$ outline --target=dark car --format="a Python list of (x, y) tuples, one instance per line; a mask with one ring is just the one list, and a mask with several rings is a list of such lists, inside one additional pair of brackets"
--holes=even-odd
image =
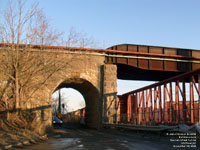
[(53, 116), (52, 119), (53, 125), (56, 125), (61, 126), (63, 122), (63, 121), (58, 118), (57, 116)]

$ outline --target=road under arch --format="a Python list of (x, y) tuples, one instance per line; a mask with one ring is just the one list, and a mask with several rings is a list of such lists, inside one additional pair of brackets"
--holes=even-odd
[(84, 79), (78, 78), (71, 78), (62, 82), (57, 88), (57, 89), (64, 88), (72, 88), (80, 92), (83, 96), (85, 100), (86, 106), (85, 111), (86, 109), (85, 118), (85, 122), (87, 127), (94, 128), (99, 128), (100, 124), (100, 116), (101, 112), (100, 103), (100, 95), (97, 89), (93, 84), (88, 81)]

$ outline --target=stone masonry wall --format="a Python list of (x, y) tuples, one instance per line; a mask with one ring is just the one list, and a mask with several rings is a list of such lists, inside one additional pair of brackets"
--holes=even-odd
[[(101, 81), (101, 66), (104, 65), (104, 56), (87, 55), (81, 54), (57, 54), (56, 59), (62, 60), (63, 64), (67, 62), (68, 64), (60, 70), (53, 75), (48, 81), (47, 84), (43, 90), (37, 91), (39, 96), (44, 95), (44, 99), (41, 103), (41, 101), (36, 102), (42, 105), (51, 105), (51, 96), (54, 91), (58, 88), (63, 87), (70, 87), (75, 89), (79, 91), (83, 96), (86, 102), (86, 115), (87, 123), (88, 127), (97, 128), (98, 128), (99, 118), (100, 113), (98, 108), (94, 107), (98, 107), (100, 99), (99, 100)], [(44, 118), (50, 118), (45, 121), (41, 123), (46, 126), (51, 126), (51, 111), (47, 109), (44, 112), (46, 117)]]
[(112, 64), (106, 64), (104, 67), (104, 92), (103, 109), (104, 107), (103, 115), (103, 119), (104, 123), (114, 123), (116, 122), (117, 112), (116, 106), (117, 98), (117, 66)]
[[(105, 56), (101, 55), (97, 53), (90, 54), (82, 51), (74, 53), (63, 50), (48, 50), (26, 52), (28, 56), (23, 55), (25, 59), (32, 61), (29, 57), (36, 55), (32, 58), (36, 59), (35, 63), (37, 63), (37, 59), (46, 65), (50, 62), (49, 66), (43, 68), (42, 71), (33, 76), (34, 77), (24, 75), (20, 80), (20, 83), (28, 82), (27, 86), (22, 91), (26, 92), (21, 94), (21, 98), (19, 103), (20, 107), (16, 111), (21, 111), (26, 118), (28, 118), (28, 126), (33, 130), (40, 134), (44, 133), (47, 127), (51, 127), (52, 122), (51, 101), (51, 97), (54, 91), (59, 88), (66, 87), (73, 88), (77, 90), (82, 94), (85, 99), (86, 103), (86, 117), (88, 126), (91, 127), (97, 128), (101, 122), (102, 111), (102, 99), (104, 100), (106, 105), (103, 109), (106, 111), (106, 115), (110, 123), (115, 122), (115, 117), (116, 111), (115, 106), (117, 87), (117, 66), (110, 64), (105, 64)], [(42, 67), (34, 64), (31, 61), (32, 67), (27, 60), (27, 62), (23, 64), (27, 65), (27, 68), (30, 68), (30, 72), (39, 69), (36, 67)], [(0, 111), (7, 112), (13, 112), (12, 107), (10, 102), (9, 105), (9, 109), (5, 108)], [(0, 84), (7, 83), (2, 77), (0, 72), (1, 79)], [(28, 81), (25, 79), (29, 77)], [(8, 102), (10, 100), (5, 100)]]

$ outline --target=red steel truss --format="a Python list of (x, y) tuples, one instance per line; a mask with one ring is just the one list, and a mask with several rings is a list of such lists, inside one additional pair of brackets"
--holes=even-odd
[(192, 71), (157, 83), (130, 92), (120, 96), (118, 96), (118, 102), (119, 106), (118, 115), (118, 122), (128, 123), (135, 124), (151, 125), (160, 124), (194, 124), (200, 121), (200, 69)]

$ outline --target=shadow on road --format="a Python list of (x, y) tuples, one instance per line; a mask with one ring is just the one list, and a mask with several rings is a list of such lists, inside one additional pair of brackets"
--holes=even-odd
[[(77, 125), (67, 124), (63, 124), (63, 126), (59, 127), (55, 127), (54, 132), (52, 135), (50, 135), (48, 140), (42, 143), (36, 144), (29, 146), (21, 147), (14, 149), (16, 150), (23, 149), (36, 150), (34, 149), (41, 150), (57, 150), (61, 149), (70, 150), (122, 150), (170, 150), (174, 149), (173, 144), (168, 136), (165, 136), (166, 132), (161, 134), (155, 133), (153, 134), (148, 132), (144, 133), (145, 132), (140, 132), (124, 130), (105, 129), (99, 130), (93, 130), (85, 128), (83, 126), (76, 124)], [(195, 150), (197, 149), (191, 148), (189, 149)]]

